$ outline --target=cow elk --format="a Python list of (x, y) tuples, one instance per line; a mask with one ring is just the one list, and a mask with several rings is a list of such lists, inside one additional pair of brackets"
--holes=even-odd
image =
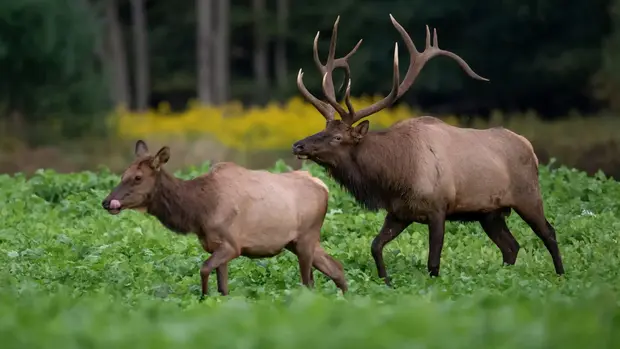
[[(327, 61), (322, 65), (317, 50), (318, 32), (314, 42), (314, 62), (323, 76), (322, 86), (326, 101), (320, 100), (309, 92), (304, 85), (302, 69), (298, 73), (297, 84), (301, 93), (327, 120), (325, 129), (294, 143), (291, 151), (300, 159), (310, 159), (321, 166), (365, 208), (374, 211), (384, 208), (387, 212), (382, 228), (371, 244), (371, 252), (380, 277), (387, 285), (391, 285), (383, 260), (383, 247), (414, 222), (425, 224), (429, 230), (429, 251), (427, 268), (430, 276), (438, 276), (446, 221), (479, 222), (485, 232), (501, 252), (504, 263), (511, 265), (515, 263), (520, 246), (506, 225), (505, 218), (514, 210), (543, 242), (552, 258), (556, 273), (562, 275), (564, 271), (554, 229), (545, 217), (538, 178), (538, 159), (529, 140), (500, 126), (484, 130), (450, 126), (437, 118), (426, 116), (399, 121), (385, 130), (369, 131), (369, 121), (365, 120), (354, 126), (356, 122), (389, 106), (409, 89), (427, 61), (436, 56), (446, 56), (454, 59), (471, 78), (488, 81), (474, 72), (460, 56), (438, 47), (436, 30), (431, 44), (429, 27), (426, 27), (426, 49), (420, 53), (404, 28), (390, 15), (392, 23), (402, 37), (411, 56), (407, 73), (403, 81), (399, 83), (398, 43), (395, 45), (392, 88), (387, 97), (364, 109), (354, 110), (350, 100), (351, 79), (348, 60), (358, 49), (361, 41), (344, 57), (336, 59), (335, 53), (339, 16), (334, 25)], [(332, 78), (332, 70), (343, 67), (346, 71), (345, 108), (337, 103)], [(334, 119), (335, 113), (340, 114), (340, 119)]]
[(116, 214), (125, 209), (144, 211), (154, 216), (167, 228), (179, 234), (195, 233), (205, 251), (211, 254), (201, 267), (202, 299), (208, 292), (208, 278), (214, 268), (216, 272), (218, 291), (223, 295), (228, 295), (228, 262), (237, 257), (263, 258), (276, 256), (286, 249), (297, 255), (303, 284), (311, 289), (314, 284), (312, 266), (328, 276), (345, 294), (347, 287), (342, 265), (324, 251), (320, 244), (320, 231), (326, 214), (328, 201), (328, 190), (325, 184), (305, 171), (294, 171), (277, 174), (264, 171), (246, 169), (235, 164), (226, 162), (215, 164), (208, 173), (190, 180), (182, 180), (172, 175), (162, 167), (170, 158), (170, 151), (167, 146), (162, 148), (154, 155), (150, 155), (146, 144), (140, 140), (135, 145), (135, 159), (123, 173), (120, 182), (102, 202), (102, 206), (111, 214)]

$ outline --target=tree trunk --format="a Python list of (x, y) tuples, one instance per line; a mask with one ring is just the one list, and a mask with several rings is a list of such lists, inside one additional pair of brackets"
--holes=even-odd
[(255, 77), (255, 94), (256, 102), (261, 103), (265, 102), (268, 94), (269, 83), (268, 78), (267, 45), (267, 41), (264, 28), (265, 0), (252, 0), (254, 20), (254, 50), (253, 65)]
[(210, 0), (196, 0), (197, 14), (197, 62), (198, 78), (197, 89), (198, 99), (201, 104), (210, 105), (214, 102), (212, 87), (212, 72), (211, 55), (212, 47), (211, 43), (212, 35), (212, 14), (213, 2)]
[(127, 65), (127, 57), (124, 43), (123, 34), (118, 16), (118, 8), (117, 0), (108, 0), (105, 2), (106, 32), (106, 45), (107, 49), (105, 50), (103, 63), (108, 67), (112, 74), (112, 80), (110, 84), (110, 95), (116, 107), (122, 106), (126, 108), (130, 108), (131, 99), (128, 70)]
[(601, 53), (601, 66), (591, 79), (593, 97), (601, 101), (605, 101), (610, 109), (615, 112), (620, 112), (620, 73), (617, 68), (617, 63), (620, 56), (620, 0), (612, 0), (609, 12), (612, 30), (607, 38), (603, 42)]
[(275, 73), (278, 87), (283, 91), (287, 84), (287, 74), (288, 70), (286, 52), (286, 45), (288, 32), (289, 0), (277, 0), (277, 16), (278, 36), (276, 44), (275, 61)]
[(148, 36), (146, 18), (144, 6), (144, 0), (131, 0), (132, 9), (133, 31), (134, 50), (135, 54), (134, 61), (135, 78), (136, 106), (136, 111), (145, 111), (148, 107), (150, 85), (148, 47)]
[(11, 124), (9, 128), (11, 133), (11, 136), (17, 139), (29, 141), (26, 136), (25, 132), (26, 130), (24, 118), (23, 114), (17, 109), (11, 109), (10, 112), (10, 119)]
[(212, 50), (214, 57), (214, 82), (213, 86), (215, 101), (218, 104), (226, 103), (229, 98), (229, 92), (230, 88), (229, 79), (229, 62), (230, 58), (229, 49), (230, 25), (229, 17), (230, 11), (230, 0), (217, 0), (217, 27), (215, 35), (215, 44)]

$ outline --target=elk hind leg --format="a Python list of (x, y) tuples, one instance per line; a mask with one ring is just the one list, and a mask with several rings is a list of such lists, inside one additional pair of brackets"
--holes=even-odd
[(514, 265), (516, 261), (517, 256), (520, 246), (510, 231), (506, 224), (505, 219), (502, 215), (501, 211), (495, 211), (484, 215), (479, 221), (485, 233), (495, 244), (500, 250), (502, 254), (503, 262), (508, 265)]
[(534, 232), (542, 241), (552, 258), (555, 270), (558, 275), (564, 274), (564, 268), (557, 241), (555, 230), (551, 224), (546, 220), (543, 208), (542, 201), (539, 197), (534, 200), (527, 200), (516, 207), (513, 208), (517, 213), (530, 227)]
[(341, 290), (343, 294), (347, 292), (348, 288), (342, 264), (334, 258), (325, 252), (325, 250), (317, 243), (314, 252), (313, 266), (332, 280), (336, 285)]

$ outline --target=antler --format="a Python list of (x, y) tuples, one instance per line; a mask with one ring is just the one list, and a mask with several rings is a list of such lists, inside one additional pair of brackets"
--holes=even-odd
[(398, 31), (403, 39), (411, 56), (408, 70), (402, 83), (399, 86), (398, 75), (398, 57), (397, 53), (398, 47), (395, 47), (394, 62), (394, 69), (392, 89), (387, 97), (372, 105), (354, 113), (350, 113), (350, 117), (346, 118), (345, 122), (350, 125), (365, 117), (375, 113), (391, 105), (409, 89), (426, 63), (435, 56), (443, 55), (454, 59), (469, 76), (476, 79), (484, 81), (489, 81), (489, 80), (476, 74), (462, 58), (454, 53), (449, 51), (440, 49), (438, 45), (437, 30), (433, 29), (433, 38), (434, 44), (431, 43), (430, 33), (428, 25), (426, 27), (426, 46), (424, 52), (419, 52), (409, 35), (390, 13), (390, 18), (394, 26)]
[(334, 24), (327, 61), (324, 66), (320, 61), (318, 53), (318, 41), (320, 32), (315, 36), (313, 48), (313, 53), (315, 64), (323, 76), (323, 91), (328, 103), (323, 102), (314, 96), (308, 91), (303, 82), (303, 72), (300, 68), (297, 78), (297, 85), (304, 98), (309, 102), (314, 105), (317, 110), (329, 121), (334, 119), (334, 112), (336, 111), (343, 117), (347, 112), (336, 101), (332, 75), (333, 70), (337, 68), (345, 68), (345, 82), (348, 82), (347, 90), (350, 95), (350, 68), (347, 60), (358, 50), (363, 40), (360, 39), (353, 49), (348, 54), (341, 58), (335, 58), (335, 52), (337, 36), (337, 32), (340, 16), (338, 16)]
[[(323, 74), (323, 89), (328, 103), (322, 102), (309, 93), (301, 81), (303, 74), (301, 69), (298, 76), (298, 86), (304, 96), (329, 120), (333, 120), (334, 110), (340, 114), (344, 122), (351, 125), (363, 118), (375, 113), (391, 105), (410, 88), (424, 66), (433, 57), (441, 55), (449, 57), (456, 61), (470, 77), (484, 81), (490, 81), (476, 74), (461, 57), (450, 51), (439, 49), (436, 28), (433, 32), (433, 38), (434, 44), (431, 43), (430, 32), (428, 25), (426, 27), (426, 46), (424, 52), (419, 52), (407, 32), (390, 14), (391, 21), (400, 34), (411, 56), (408, 70), (403, 81), (399, 85), (399, 73), (398, 44), (395, 45), (393, 69), (393, 82), (391, 91), (385, 98), (370, 106), (356, 112), (354, 111), (350, 101), (350, 89), (351, 85), (350, 70), (347, 60), (358, 48), (362, 41), (362, 39), (349, 54), (343, 58), (334, 60), (335, 42), (339, 18), (335, 21), (328, 61), (324, 67), (319, 61), (317, 48), (318, 32), (314, 45), (314, 59), (319, 69)], [(334, 91), (331, 73), (333, 69), (339, 67), (345, 67), (347, 86), (344, 97), (348, 112), (336, 101)]]

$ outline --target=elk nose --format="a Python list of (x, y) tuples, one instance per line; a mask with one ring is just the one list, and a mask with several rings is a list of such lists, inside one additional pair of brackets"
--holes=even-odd
[(108, 208), (109, 210), (110, 204), (110, 200), (105, 199), (105, 200), (102, 201), (102, 207), (107, 210)]
[(293, 144), (292, 149), (293, 153), (295, 153), (300, 152), (304, 150), (304, 145), (299, 142), (297, 142)]

